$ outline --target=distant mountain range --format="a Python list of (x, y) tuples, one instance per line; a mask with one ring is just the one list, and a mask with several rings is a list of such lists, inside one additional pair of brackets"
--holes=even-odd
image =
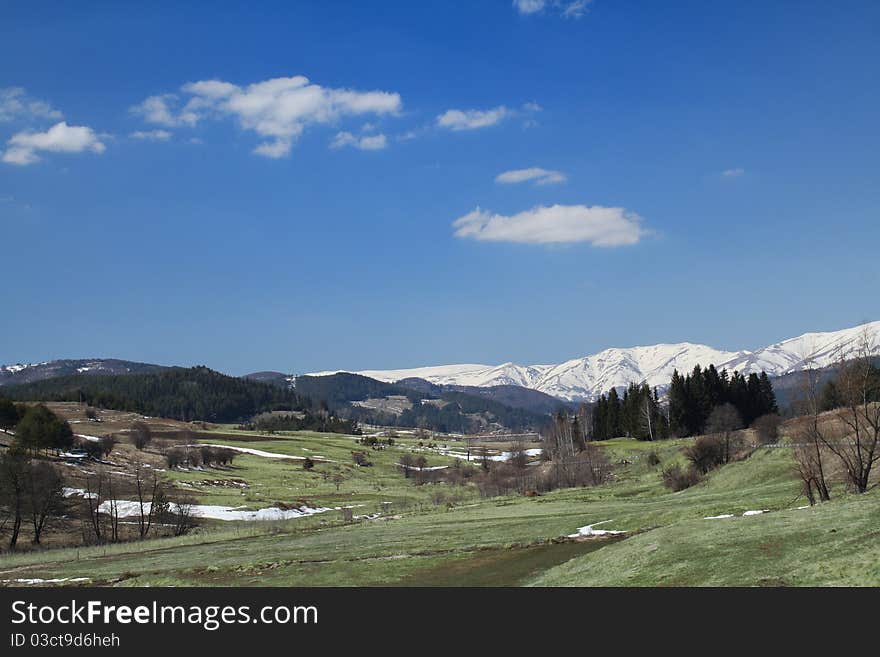
[[(756, 350), (726, 351), (699, 344), (685, 343), (610, 349), (555, 365), (538, 365), (526, 366), (510, 363), (495, 366), (473, 364), (447, 365), (394, 370), (368, 370), (355, 373), (384, 382), (397, 382), (409, 379), (419, 379), (443, 386), (460, 386), (482, 388), (498, 386), (518, 386), (539, 391), (551, 396), (569, 401), (592, 401), (612, 387), (624, 387), (633, 382), (646, 382), (649, 386), (662, 388), (668, 384), (674, 371), (687, 372), (697, 365), (706, 366), (710, 365), (746, 374), (766, 371), (769, 376), (778, 377), (804, 369), (809, 365), (820, 368), (832, 365), (842, 357), (849, 358), (855, 355), (862, 332), (866, 330), (874, 343), (880, 343), (880, 321), (832, 332), (809, 333)], [(308, 376), (327, 376), (340, 371), (314, 372)]]
[[(350, 372), (385, 383), (395, 383), (404, 388), (438, 396), (455, 392), (478, 396), (511, 407), (541, 413), (552, 412), (559, 399), (570, 402), (593, 401), (612, 387), (624, 387), (633, 382), (644, 382), (662, 389), (669, 383), (673, 370), (688, 372), (697, 364), (746, 373), (765, 371), (772, 377), (781, 377), (805, 369), (809, 363), (817, 369), (832, 366), (841, 358), (854, 356), (862, 332), (866, 330), (876, 344), (880, 344), (880, 321), (838, 331), (806, 334), (756, 350), (726, 351), (699, 344), (683, 343), (610, 349), (555, 365), (537, 365), (527, 366), (510, 363), (495, 366), (474, 364), (447, 365), (394, 370), (371, 370)], [(50, 378), (80, 374), (142, 374), (166, 370), (166, 366), (115, 359), (61, 359), (35, 364), (15, 364), (0, 367), (0, 386), (30, 383)], [(286, 387), (295, 386), (296, 376), (279, 372), (265, 371), (246, 375), (242, 378)], [(308, 377), (324, 377), (347, 371), (338, 370), (312, 373)]]
[(107, 374), (111, 375), (155, 373), (168, 368), (159, 365), (128, 361), (116, 359), (93, 359), (70, 359), (56, 360), (33, 364), (17, 364), (0, 366), (0, 385), (12, 385), (30, 383), (46, 379), (81, 374)]

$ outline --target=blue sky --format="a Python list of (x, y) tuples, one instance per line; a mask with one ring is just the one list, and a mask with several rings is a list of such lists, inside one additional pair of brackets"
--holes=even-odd
[(231, 3), (145, 3), (3, 3), (0, 27), (0, 196), (5, 312), (0, 327), (0, 364), (66, 357), (117, 357), (170, 364), (203, 363), (224, 371), (390, 368), (457, 362), (553, 363), (611, 347), (691, 340), (726, 349), (756, 347), (811, 330), (830, 330), (877, 318), (880, 149), (877, 120), (880, 5), (870, 2), (574, 2), (486, 0), (477, 2), (266, 2), (259, 12)]

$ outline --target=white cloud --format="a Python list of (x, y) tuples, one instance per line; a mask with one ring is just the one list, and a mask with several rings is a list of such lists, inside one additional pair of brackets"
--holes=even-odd
[(539, 12), (544, 9), (547, 0), (513, 0), (513, 4), (519, 13), (528, 15)]
[(563, 5), (561, 14), (563, 18), (581, 18), (587, 11), (588, 6), (592, 0), (575, 0)]
[(130, 108), (131, 112), (142, 116), (147, 122), (168, 127), (189, 126), (195, 125), (199, 118), (197, 114), (189, 108), (185, 108), (179, 111), (174, 110), (173, 106), (177, 103), (178, 97), (173, 94), (162, 94), (148, 97), (141, 103)]
[(488, 110), (463, 110), (451, 109), (436, 117), (436, 122), (438, 126), (455, 131), (470, 130), (493, 126), (497, 124), (511, 113), (504, 105)]
[(349, 132), (342, 131), (338, 133), (330, 144), (331, 148), (340, 148), (349, 146), (363, 150), (379, 150), (384, 149), (387, 145), (387, 137), (383, 134), (370, 135), (358, 137)]
[(731, 178), (743, 176), (745, 174), (745, 170), (741, 168), (733, 168), (725, 170), (721, 173), (721, 176), (727, 178)]
[(0, 88), (0, 122), (7, 122), (19, 119), (42, 118), (57, 120), (62, 118), (62, 113), (50, 106), (47, 102), (35, 99), (29, 96), (23, 88), (18, 87)]
[[(180, 89), (188, 97), (183, 105), (175, 95), (152, 96), (133, 109), (150, 122), (168, 126), (185, 124), (192, 125), (206, 117), (216, 118), (227, 116), (235, 117), (243, 129), (254, 131), (265, 140), (254, 149), (255, 154), (273, 158), (283, 157), (289, 154), (294, 142), (310, 124), (330, 124), (346, 116), (398, 114), (402, 106), (400, 94), (382, 91), (358, 91), (342, 88), (330, 88), (311, 83), (304, 75), (266, 80), (242, 87), (222, 80), (206, 80), (188, 83)], [(371, 148), (381, 148), (377, 139), (369, 143)]]
[(580, 18), (586, 13), (593, 0), (513, 0), (513, 5), (518, 12), (523, 15), (530, 15), (539, 13), (546, 9), (551, 9), (556, 12), (564, 18)]
[(478, 208), (453, 222), (456, 237), (485, 241), (508, 242), (532, 244), (553, 244), (585, 242), (598, 247), (612, 247), (636, 244), (647, 232), (642, 226), (640, 216), (622, 208), (578, 205), (568, 206), (554, 205), (547, 207), (541, 206), (510, 216), (489, 213)]
[(548, 170), (538, 167), (506, 171), (496, 176), (495, 181), (502, 184), (513, 184), (533, 181), (539, 185), (553, 184), (565, 182), (568, 178), (561, 172), (553, 170)]
[(106, 148), (91, 128), (83, 126), (70, 126), (65, 122), (59, 122), (44, 132), (35, 132), (27, 131), (18, 133), (8, 140), (9, 147), (3, 154), (3, 161), (10, 164), (23, 165), (31, 164), (39, 160), (38, 151), (76, 153), (87, 151), (101, 154)]
[(137, 131), (130, 133), (130, 136), (135, 139), (152, 141), (168, 141), (172, 135), (172, 133), (166, 130), (156, 129), (158, 130), (146, 131)]

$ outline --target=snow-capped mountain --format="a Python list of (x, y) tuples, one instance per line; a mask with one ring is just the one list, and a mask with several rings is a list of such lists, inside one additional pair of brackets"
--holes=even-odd
[[(592, 355), (567, 361), (561, 364), (524, 366), (510, 363), (495, 366), (474, 364), (434, 366), (394, 370), (368, 370), (355, 373), (382, 381), (391, 382), (413, 377), (424, 379), (436, 384), (484, 387), (502, 385), (516, 385), (531, 388), (570, 401), (593, 400), (612, 387), (624, 387), (632, 383), (644, 382), (653, 387), (664, 387), (670, 381), (673, 371), (687, 372), (697, 365), (706, 366), (713, 364), (719, 369), (735, 370), (747, 374), (764, 370), (771, 376), (778, 376), (803, 369), (809, 365), (817, 368), (831, 365), (842, 357), (853, 357), (856, 352), (862, 335), (865, 330), (876, 345), (880, 345), (880, 321), (839, 331), (822, 333), (809, 333), (752, 351), (746, 350), (735, 352), (720, 350), (704, 345), (689, 343), (665, 344), (627, 348), (611, 348)], [(314, 372), (311, 376), (333, 375), (337, 371)]]

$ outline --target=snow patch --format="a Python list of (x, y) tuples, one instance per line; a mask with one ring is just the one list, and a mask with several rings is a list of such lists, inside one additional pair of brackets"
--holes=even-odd
[(577, 533), (568, 535), (568, 538), (573, 538), (594, 536), (626, 534), (626, 532), (622, 530), (611, 530), (593, 529), (598, 525), (611, 522), (614, 520), (606, 520), (582, 527), (578, 528)]

